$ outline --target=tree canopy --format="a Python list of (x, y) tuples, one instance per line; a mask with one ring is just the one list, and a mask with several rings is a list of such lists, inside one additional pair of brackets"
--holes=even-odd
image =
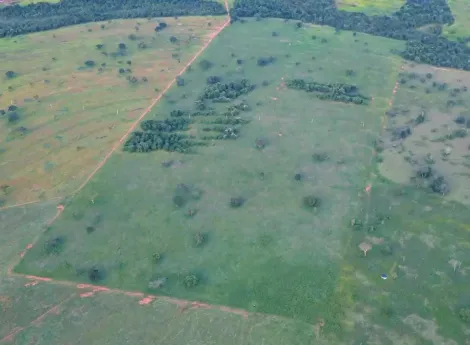
[[(467, 46), (465, 40), (457, 42), (451, 41), (442, 36), (440, 26), (454, 23), (454, 18), (446, 0), (409, 0), (396, 12), (391, 15), (375, 16), (368, 16), (364, 13), (344, 11), (337, 9), (334, 0), (236, 0), (231, 12), (232, 22), (244, 17), (255, 17), (259, 18), (270, 17), (297, 20), (322, 25), (327, 25), (339, 30), (347, 30), (407, 41), (406, 48), (401, 54), (405, 59), (439, 66), (470, 70), (470, 50)], [(422, 31), (418, 29), (428, 25), (432, 25), (432, 30)]]
[(122, 18), (136, 18), (182, 16), (189, 15), (193, 16), (218, 15), (226, 13), (224, 5), (212, 0), (138, 0), (134, 1), (118, 0), (63, 0), (58, 3), (48, 3), (42, 2), (25, 6), (15, 5), (0, 8), (0, 37), (11, 36), (40, 31), (48, 30), (71, 25)]

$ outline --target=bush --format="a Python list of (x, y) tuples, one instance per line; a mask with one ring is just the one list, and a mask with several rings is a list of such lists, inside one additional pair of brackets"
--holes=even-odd
[(319, 206), (320, 202), (319, 198), (313, 195), (308, 195), (303, 198), (303, 205), (308, 208), (315, 208)]
[(274, 57), (270, 56), (268, 57), (262, 57), (258, 58), (257, 62), (258, 66), (266, 66), (275, 62), (276, 59)]
[(49, 240), (47, 240), (44, 246), (44, 250), (46, 254), (53, 254), (57, 255), (58, 254), (62, 251), (65, 244), (65, 237), (61, 236), (57, 236)]
[(15, 78), (18, 75), (15, 72), (10, 70), (11, 71), (7, 71), (5, 74), (6, 78), (9, 79)]
[(174, 44), (178, 42), (178, 39), (174, 36), (170, 36), (169, 41)]
[(88, 67), (93, 67), (95, 66), (95, 62), (92, 60), (86, 60), (84, 64)]
[(199, 279), (196, 275), (192, 274), (185, 276), (183, 283), (186, 288), (192, 288), (196, 287), (199, 283)]
[(218, 83), (222, 81), (222, 78), (218, 76), (209, 76), (206, 81), (208, 83), (206, 84), (212, 85)]
[(176, 79), (176, 83), (178, 87), (181, 87), (185, 85), (185, 81), (184, 78), (180, 77), (182, 76), (177, 76)]
[(127, 47), (125, 43), (119, 43), (118, 46), (119, 50), (120, 50), (122, 51), (127, 49)]
[(233, 197), (231, 198), (230, 199), (230, 207), (234, 208), (238, 208), (244, 205), (245, 201), (245, 198), (241, 197)]
[(163, 22), (160, 22), (155, 28), (154, 30), (157, 32), (159, 32), (163, 30), (168, 27), (167, 23)]
[(17, 122), (20, 118), (19, 114), (17, 112), (13, 111), (14, 112), (9, 112), (8, 115), (8, 122), (12, 123)]
[(470, 323), (470, 308), (466, 307), (467, 308), (460, 308), (458, 315), (461, 320), (466, 323)]
[(209, 69), (213, 66), (213, 63), (205, 59), (203, 61), (202, 59), (199, 63), (200, 68), (204, 71), (208, 70)]
[(104, 270), (100, 269), (96, 267), (93, 267), (88, 270), (88, 275), (89, 279), (93, 282), (97, 282), (102, 280), (105, 278), (105, 274)]

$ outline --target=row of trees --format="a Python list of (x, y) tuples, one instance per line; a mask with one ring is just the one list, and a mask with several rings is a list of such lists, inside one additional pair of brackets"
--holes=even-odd
[(324, 100), (329, 100), (338, 101), (346, 103), (363, 104), (368, 104), (369, 98), (361, 94), (356, 86), (347, 84), (340, 83), (324, 84), (312, 81), (313, 82), (308, 82), (302, 79), (294, 79), (286, 81), (286, 86), (289, 88), (299, 90), (303, 90), (307, 92), (316, 92), (318, 98)]
[[(317, 24), (331, 26), (339, 30), (348, 30), (407, 41), (405, 50), (400, 53), (405, 59), (439, 66), (470, 70), (470, 62), (468, 58), (470, 51), (464, 39), (458, 42), (450, 41), (441, 35), (441, 25), (452, 24), (454, 19), (446, 0), (409, 0), (394, 14), (387, 16), (371, 16), (361, 13), (338, 10), (333, 0), (306, 0), (302, 1), (280, 0), (236, 0), (231, 14), (233, 22), (242, 17), (271, 17), (300, 20)], [(432, 30), (421, 31), (417, 29), (427, 25), (431, 25)]]
[[(140, 0), (136, 1), (116, 0), (63, 0), (58, 3), (40, 3), (23, 6), (17, 5), (0, 8), (0, 37), (11, 36), (40, 31), (48, 30), (70, 25), (115, 19), (182, 16), (189, 15), (193, 16), (216, 15), (226, 14), (225, 6), (213, 0)], [(165, 29), (160, 24), (158, 30)]]
[(250, 83), (247, 79), (241, 79), (243, 80), (227, 83), (223, 83), (219, 82), (206, 86), (199, 100), (202, 101), (206, 100), (210, 100), (214, 102), (229, 102), (235, 99), (244, 94), (251, 92), (255, 87), (254, 85)]

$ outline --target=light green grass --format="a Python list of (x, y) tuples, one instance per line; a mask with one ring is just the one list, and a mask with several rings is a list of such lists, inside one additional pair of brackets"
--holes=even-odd
[(354, 12), (362, 12), (368, 15), (390, 15), (394, 13), (398, 10), (405, 4), (405, 0), (338, 0), (336, 1), (338, 9), (342, 10)]
[(52, 3), (57, 3), (61, 1), (59, 0), (21, 0), (20, 5), (25, 6), (30, 4), (34, 4), (43, 2)]
[[(243, 128), (242, 137), (236, 141), (217, 142), (193, 155), (160, 153), (138, 154), (116, 153), (69, 206), (61, 217), (44, 236), (44, 241), (58, 235), (66, 236), (68, 242), (59, 256), (44, 257), (41, 245), (33, 249), (17, 269), (22, 272), (31, 272), (63, 279), (87, 280), (87, 276), (77, 277), (75, 270), (96, 264), (105, 267), (108, 273), (102, 284), (136, 290), (146, 290), (149, 280), (162, 276), (168, 277), (168, 284), (156, 293), (240, 307), (248, 310), (289, 316), (316, 324), (319, 317), (328, 318), (329, 327), (336, 322), (340, 311), (330, 308), (343, 262), (343, 242), (348, 236), (347, 225), (353, 215), (361, 209), (357, 196), (367, 183), (373, 140), (380, 127), (380, 116), (386, 109), (400, 63), (388, 51), (402, 47), (400, 42), (359, 34), (356, 38), (350, 33), (335, 34), (330, 28), (310, 27), (296, 31), (294, 26), (277, 20), (233, 24), (218, 37), (201, 58), (211, 60), (215, 66), (208, 71), (202, 72), (196, 63), (192, 71), (183, 76), (187, 86), (172, 89), (152, 115), (162, 119), (174, 108), (189, 108), (200, 93), (208, 76), (219, 75), (228, 81), (246, 77), (259, 87), (244, 99), (254, 108), (247, 116), (253, 121)], [(363, 93), (375, 98), (369, 107), (321, 101), (304, 92), (282, 89), (282, 79), (298, 77), (324, 82), (348, 82), (357, 84)], [(185, 217), (186, 209), (175, 210), (171, 200), (177, 183), (196, 185), (204, 191), (202, 199), (189, 205), (200, 210), (194, 218)], [(317, 214), (302, 208), (302, 197), (312, 193), (323, 200)], [(201, 284), (192, 290), (183, 288), (182, 278), (193, 271), (201, 277)], [(192, 248), (192, 238), (198, 231), (208, 235), (208, 243), (202, 248)], [(85, 228), (97, 213), (103, 215), (102, 222), (93, 234), (87, 235)], [(231, 209), (228, 204), (231, 196), (247, 197), (247, 203), (240, 209)], [(278, 60), (272, 65), (263, 68), (255, 65), (258, 57), (272, 55)], [(314, 163), (312, 153), (325, 150), (331, 158), (325, 163)], [(267, 137), (269, 144), (264, 151), (255, 150), (254, 143), (257, 137)], [(181, 167), (163, 168), (161, 162), (169, 158), (182, 161)], [(153, 264), (151, 255), (156, 252), (164, 254), (160, 264)], [(306, 176), (303, 182), (294, 181), (294, 174), (300, 171)], [(348, 68), (356, 70), (357, 77), (346, 77)], [(238, 57), (246, 62), (240, 69), (235, 63)], [(272, 37), (271, 31), (279, 31), (280, 37)], [(269, 81), (268, 87), (261, 86), (263, 80)], [(320, 43), (324, 37), (329, 43)]]
[[(3, 164), (0, 176), (0, 183), (12, 186), (7, 202), (11, 204), (70, 194), (81, 184), (86, 177), (158, 94), (175, 76), (207, 40), (207, 35), (217, 29), (225, 19), (221, 18), (184, 17), (179, 19), (166, 18), (167, 29), (157, 34), (154, 30), (158, 20), (137, 19), (87, 24), (0, 40), (0, 57), (4, 63), (2, 67), (0, 109), (4, 109), (12, 103), (20, 107), (20, 120), (11, 125), (4, 116), (1, 120), (0, 133), (0, 153)], [(125, 56), (115, 58), (111, 54), (117, 52), (119, 42), (127, 45)], [(19, 74), (15, 79), (7, 80), (4, 74), (9, 69)], [(136, 76), (139, 80), (138, 85), (130, 85), (125, 76)], [(92, 68), (84, 68), (86, 60), (95, 60), (96, 66)], [(132, 72), (119, 75), (118, 68), (130, 68)], [(27, 129), (25, 136), (14, 130), (21, 126)], [(176, 36), (179, 41), (176, 45), (169, 42), (169, 36)], [(139, 49), (138, 44), (143, 42), (147, 45), (147, 49)], [(104, 48), (98, 50), (96, 44), (103, 44)], [(131, 34), (136, 36), (135, 40), (128, 39)], [(140, 81), (147, 76), (148, 82)]]
[(443, 31), (445, 36), (451, 39), (464, 38), (470, 36), (470, 5), (468, 1), (462, 0), (448, 0), (448, 4), (450, 8), (455, 19), (455, 23), (449, 26), (445, 26)]
[(145, 306), (139, 305), (140, 297), (131, 297), (120, 294), (97, 294), (91, 297), (81, 298), (79, 294), (89, 290), (79, 290), (74, 287), (41, 282), (31, 285), (34, 280), (17, 277), (6, 276), (6, 268), (19, 257), (19, 253), (40, 234), (44, 226), (56, 213), (55, 203), (44, 203), (0, 211), (0, 236), (1, 240), (0, 255), (0, 340), (14, 333), (6, 343), (22, 345), (31, 343), (49, 345), (61, 345), (69, 343), (92, 345), (111, 344), (146, 344), (158, 342), (176, 345), (193, 343), (227, 345), (243, 343), (247, 344), (288, 345), (302, 345), (310, 342), (315, 338), (311, 325), (278, 317), (266, 317), (252, 314), (247, 318), (217, 310), (191, 309), (183, 312), (174, 304), (160, 299)]

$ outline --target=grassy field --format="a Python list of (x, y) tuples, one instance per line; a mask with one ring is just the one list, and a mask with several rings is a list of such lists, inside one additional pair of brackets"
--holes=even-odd
[[(346, 32), (339, 34), (328, 28), (306, 27), (299, 30), (292, 24), (271, 20), (233, 25), (219, 36), (190, 71), (183, 76), (186, 85), (173, 88), (151, 116), (162, 119), (173, 109), (190, 109), (203, 89), (207, 78), (213, 74), (225, 81), (247, 78), (258, 87), (244, 98), (253, 110), (243, 113), (251, 122), (244, 127), (240, 138), (235, 141), (216, 141), (192, 155), (159, 152), (143, 154), (117, 153), (66, 208), (62, 216), (46, 232), (45, 236), (25, 257), (16, 271), (76, 281), (88, 281), (87, 271), (96, 266), (103, 271), (98, 283), (110, 286), (238, 307), (249, 311), (288, 316), (315, 324), (322, 318), (330, 331), (337, 327), (349, 302), (348, 292), (342, 290), (346, 254), (350, 236), (349, 223), (356, 214), (362, 214), (373, 153), (373, 143), (381, 128), (381, 116), (387, 109), (401, 62), (389, 53), (390, 49), (401, 49), (402, 42)], [(320, 100), (305, 92), (289, 90), (284, 86), (287, 79), (296, 77), (321, 82), (355, 83), (362, 93), (373, 98), (368, 106)], [(184, 208), (177, 209), (171, 200), (179, 183), (202, 192)], [(321, 205), (315, 210), (304, 209), (302, 198), (312, 194), (321, 198)], [(56, 255), (44, 255), (44, 249), (50, 239), (64, 239)], [(230, 197), (245, 197), (246, 203), (238, 209), (229, 208)], [(275, 56), (275, 62), (265, 67), (257, 66), (257, 58)], [(199, 279), (199, 284), (191, 289), (185, 288), (184, 280), (193, 275)], [(167, 277), (166, 283), (157, 290), (149, 290), (149, 282)], [(203, 119), (192, 124), (191, 133), (200, 137)], [(207, 70), (200, 67), (201, 60), (209, 60), (213, 65)], [(255, 147), (260, 137), (266, 145), (261, 151)], [(161, 163), (170, 159), (176, 163), (167, 168)], [(194, 244), (199, 235), (206, 241), (200, 246)], [(189, 209), (198, 210), (194, 217), (186, 216)], [(299, 182), (293, 177), (297, 172), (303, 176)], [(155, 262), (153, 254), (160, 254), (161, 259)]]
[[(311, 26), (298, 29), (275, 19), (234, 24), (223, 32), (185, 75), (181, 86), (172, 88), (148, 118), (164, 119), (174, 109), (190, 110), (205, 87), (207, 77), (218, 76), (225, 82), (246, 78), (257, 87), (241, 98), (251, 109), (239, 115), (250, 122), (242, 127), (238, 140), (213, 141), (188, 155), (164, 152), (142, 153), (117, 152), (72, 201), (54, 223), (49, 222), (57, 213), (56, 204), (48, 203), (0, 211), (0, 230), (7, 236), (0, 253), (3, 270), (0, 276), (0, 343), (35, 344), (169, 343), (258, 344), (466, 344), (470, 328), (458, 314), (470, 307), (468, 252), (470, 244), (468, 208), (454, 201), (466, 202), (464, 135), (447, 137), (457, 130), (455, 119), (465, 113), (467, 75), (454, 71), (404, 63), (389, 53), (391, 49), (402, 49), (402, 42)], [(356, 105), (317, 99), (314, 94), (288, 89), (286, 83), (291, 77), (324, 83), (344, 82), (357, 85), (361, 93), (372, 98), (368, 105)], [(437, 144), (433, 167), (448, 180), (452, 192), (443, 196), (413, 178), (420, 159)], [(5, 273), (20, 258), (20, 254), (44, 230), (44, 234), (26, 255), (14, 271), (58, 279), (49, 283)], [(182, 184), (191, 190), (191, 199), (182, 207), (175, 207), (173, 200)], [(131, 297), (122, 290), (103, 291), (76, 284), (89, 282), (110, 287), (142, 292)], [(189, 133), (201, 139), (207, 119), (194, 118)], [(305, 209), (301, 199), (308, 195), (318, 196), (322, 202), (314, 209)], [(396, 129), (405, 126), (413, 127), (405, 140), (396, 140)], [(246, 200), (240, 208), (229, 208), (230, 197), (241, 196)], [(185, 286), (185, 278), (193, 275), (199, 279), (196, 287)], [(258, 66), (259, 57), (274, 57), (267, 66)], [(212, 303), (188, 305), (186, 299)], [(228, 105), (215, 105), (216, 112), (222, 112)], [(159, 289), (148, 284), (160, 280)]]
[(447, 0), (450, 7), (453, 15), (455, 19), (455, 23), (453, 25), (444, 27), (444, 35), (450, 38), (454, 39), (461, 38), (465, 38), (470, 36), (470, 5), (468, 1), (462, 0)]
[(362, 12), (368, 15), (388, 15), (392, 14), (398, 10), (405, 2), (405, 0), (337, 0), (336, 3), (338, 8), (342, 10), (356, 12)]
[[(467, 134), (470, 123), (467, 98), (470, 85), (470, 74), (466, 72), (434, 68), (430, 66), (407, 64), (400, 79), (402, 83), (396, 96), (396, 100), (390, 114), (388, 124), (389, 129), (386, 136), (382, 163), (380, 168), (383, 175), (398, 183), (410, 183), (420, 169), (428, 165), (435, 175), (442, 175), (451, 189), (444, 199), (457, 201), (464, 204), (470, 204), (470, 157), (469, 153), (470, 139)], [(396, 130), (402, 128), (412, 128), (410, 135), (403, 141), (396, 140), (395, 136)], [(428, 182), (418, 179), (415, 183), (419, 185)]]
[[(0, 40), (2, 67), (2, 86), (0, 100), (0, 109), (6, 109), (11, 106), (17, 107), (14, 118), (9, 111), (0, 118), (0, 155), (2, 162), (0, 185), (9, 186), (7, 195), (0, 195), (2, 202), (10, 204), (67, 195), (73, 192), (158, 94), (175, 76), (209, 38), (210, 34), (219, 28), (225, 18), (196, 18), (186, 17), (175, 20), (171, 18), (165, 20), (169, 27), (157, 34), (154, 30), (158, 20), (121, 20), (83, 25), (8, 39)], [(169, 41), (172, 36), (177, 38), (176, 44)], [(117, 47), (121, 42), (125, 45), (124, 50)], [(15, 72), (13, 76), (6, 76), (7, 71)], [(86, 60), (92, 66), (85, 66)]]
[(310, 325), (278, 317), (266, 317), (254, 314), (247, 317), (218, 310), (196, 309), (190, 308), (183, 312), (181, 305), (160, 298), (145, 305), (140, 304), (142, 297), (115, 293), (95, 292), (91, 289), (86, 289), (45, 282), (7, 275), (6, 269), (18, 259), (20, 254), (34, 239), (56, 214), (56, 204), (46, 203), (0, 211), (0, 231), (2, 238), (0, 250), (0, 344), (45, 344), (49, 345), (80, 344), (134, 344), (161, 343), (178, 345), (192, 343), (211, 344), (272, 344), (297, 345), (312, 343), (316, 336)]

